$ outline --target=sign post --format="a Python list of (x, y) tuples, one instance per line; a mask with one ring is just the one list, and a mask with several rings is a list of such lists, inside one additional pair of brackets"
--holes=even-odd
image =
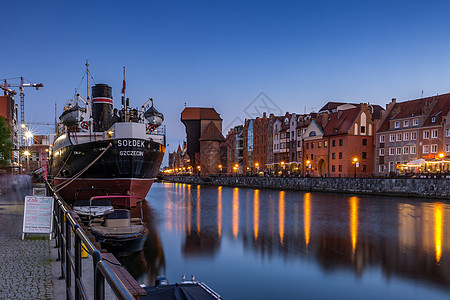
[(52, 197), (30, 196), (26, 196), (25, 199), (23, 227), (22, 239), (24, 239), (24, 233), (41, 233), (50, 234), (50, 238), (51, 240), (52, 223), (53, 199)]

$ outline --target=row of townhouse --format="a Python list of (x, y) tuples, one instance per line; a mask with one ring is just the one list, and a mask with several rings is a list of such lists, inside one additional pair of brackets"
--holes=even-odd
[(446, 157), (450, 156), (450, 94), (441, 95), (398, 103), (394, 98), (385, 108), (367, 103), (351, 103), (329, 102), (316, 113), (305, 114), (287, 113), (283, 116), (266, 115), (253, 119), (247, 119), (243, 125), (230, 130), (222, 147), (222, 160), (221, 173), (249, 175), (259, 173), (308, 176), (341, 177), (359, 176), (357, 177), (383, 176), (404, 171), (436, 172), (448, 169)]

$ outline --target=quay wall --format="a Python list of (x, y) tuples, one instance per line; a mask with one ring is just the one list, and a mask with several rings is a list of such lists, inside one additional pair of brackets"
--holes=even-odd
[(317, 178), (313, 177), (307, 178), (283, 177), (249, 177), (213, 176), (204, 177), (194, 176), (172, 176), (164, 175), (164, 181), (192, 184), (237, 187), (243, 187), (269, 189), (292, 190), (315, 192), (349, 193), (354, 194), (381, 195), (411, 197), (437, 198), (450, 200), (450, 180), (437, 178)]

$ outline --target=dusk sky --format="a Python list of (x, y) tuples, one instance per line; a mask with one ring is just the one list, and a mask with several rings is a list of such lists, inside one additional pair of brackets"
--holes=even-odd
[[(444, 1), (121, 1), (7, 1), (2, 4), (2, 41), (0, 78), (11, 78), (21, 76), (33, 82), (45, 84), (39, 91), (25, 89), (25, 122), (54, 122), (54, 107), (57, 102), (59, 116), (66, 99), (71, 99), (77, 86), (82, 95), (86, 95), (86, 82), (80, 83), (85, 71), (85, 61), (89, 60), (92, 75), (96, 83), (106, 83), (112, 86), (115, 106), (120, 106), (122, 78), (122, 68), (126, 67), (127, 93), (131, 106), (139, 107), (150, 97), (154, 98), (156, 107), (164, 114), (170, 152), (174, 150), (185, 136), (184, 125), (179, 121), (184, 105), (214, 107), (223, 119), (223, 127), (250, 116), (249, 111), (261, 106), (262, 100), (258, 96), (263, 92), (280, 111), (302, 113), (321, 108), (327, 101), (368, 102), (384, 106), (393, 98), (402, 101), (426, 96), (450, 93), (450, 2)], [(50, 130), (45, 127), (32, 126), (42, 133)]]

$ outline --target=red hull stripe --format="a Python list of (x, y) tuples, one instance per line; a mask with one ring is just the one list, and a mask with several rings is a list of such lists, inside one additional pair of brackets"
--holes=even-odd
[(102, 98), (98, 97), (100, 98), (93, 98), (92, 101), (94, 103), (104, 103), (113, 104), (113, 100), (110, 98)]

